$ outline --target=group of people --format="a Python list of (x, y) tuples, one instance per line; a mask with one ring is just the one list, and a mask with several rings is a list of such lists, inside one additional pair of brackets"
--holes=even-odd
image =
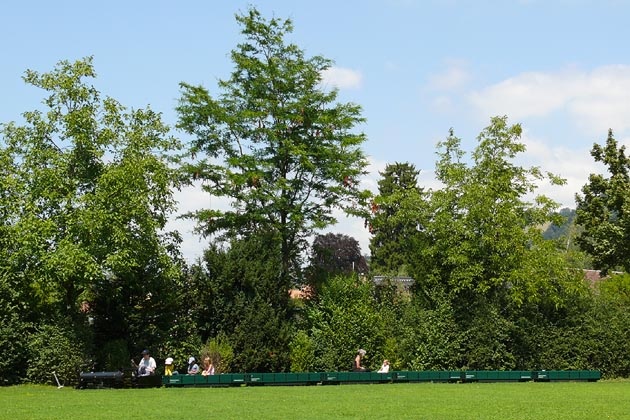
[[(362, 365), (362, 361), (366, 354), (366, 351), (363, 349), (359, 349), (353, 361), (353, 372), (364, 372), (369, 371)], [(377, 372), (380, 373), (388, 373), (390, 367), (389, 362), (386, 358)]]
[[(201, 371), (201, 375), (206, 376), (215, 374), (215, 369), (214, 365), (209, 357), (205, 357), (203, 363), (203, 370)], [(195, 358), (191, 356), (188, 361), (187, 374), (191, 375), (195, 375), (199, 373), (199, 367), (197, 363)]]
[[(154, 359), (150, 354), (148, 350), (144, 350), (142, 353), (142, 358), (136, 366), (133, 360), (132, 361), (137, 368), (137, 372), (138, 376), (147, 376), (155, 374), (157, 365)], [(209, 357), (205, 357), (203, 363), (203, 369), (200, 373), (205, 376), (215, 374), (215, 369), (214, 365)], [(188, 361), (187, 374), (191, 375), (195, 375), (199, 373), (199, 368), (195, 358), (191, 356)], [(174, 360), (171, 356), (165, 359), (165, 376), (170, 376), (174, 374), (178, 374), (178, 372), (173, 370), (173, 364)]]
[[(155, 361), (150, 355), (148, 350), (142, 351), (142, 358), (140, 362), (137, 366), (138, 376), (146, 376), (154, 374), (157, 366)], [(353, 372), (364, 372), (369, 371), (361, 363), (366, 354), (365, 349), (359, 349), (353, 361), (352, 368)], [(203, 369), (200, 374), (206, 376), (216, 374), (214, 365), (209, 357), (205, 357), (203, 361)], [(195, 375), (199, 373), (199, 366), (196, 362), (196, 358), (191, 356), (188, 361), (187, 374), (191, 375)], [(165, 375), (168, 376), (179, 373), (173, 370), (173, 364), (174, 360), (171, 356), (165, 359)], [(389, 373), (389, 361), (385, 359), (377, 373)]]

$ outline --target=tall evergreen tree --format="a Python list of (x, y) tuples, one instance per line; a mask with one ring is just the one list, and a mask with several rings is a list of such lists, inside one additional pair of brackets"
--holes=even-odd
[(191, 281), (193, 287), (190, 306), (203, 341), (218, 337), (227, 337), (234, 352), (231, 368), (236, 371), (264, 371), (269, 372), (286, 370), (289, 366), (288, 356), (291, 327), (289, 318), (290, 308), (278, 305), (287, 296), (287, 290), (282, 290), (277, 287), (281, 273), (280, 246), (272, 237), (260, 235), (242, 239), (233, 239), (225, 250), (215, 246), (206, 251), (203, 260), (194, 266)]
[[(371, 253), (370, 268), (374, 273), (383, 274), (399, 274), (407, 269), (410, 256), (410, 251), (414, 243), (413, 239), (421, 226), (423, 216), (421, 211), (423, 190), (417, 186), (417, 178), (419, 172), (412, 163), (395, 163), (387, 165), (384, 171), (380, 173), (382, 178), (378, 181), (379, 191), (372, 204), (372, 216), (368, 221), (373, 236), (370, 240), (370, 247)], [(408, 211), (415, 207), (415, 211)]]

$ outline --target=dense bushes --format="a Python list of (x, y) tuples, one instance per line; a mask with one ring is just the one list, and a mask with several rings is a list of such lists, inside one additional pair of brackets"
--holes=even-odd
[[(211, 356), (218, 371), (323, 371), (348, 370), (358, 347), (368, 351), (365, 366), (376, 370), (384, 358), (388, 358), (395, 370), (495, 369), (506, 370), (599, 369), (605, 377), (630, 377), (630, 350), (626, 342), (630, 333), (630, 316), (625, 300), (613, 299), (606, 293), (593, 293), (574, 299), (571, 306), (555, 308), (531, 304), (518, 307), (498, 307), (490, 302), (454, 309), (445, 297), (434, 298), (431, 305), (391, 285), (376, 286), (370, 281), (353, 276), (340, 276), (329, 279), (317, 295), (300, 303), (291, 323), (284, 318), (256, 292), (246, 301), (234, 300), (233, 328), (219, 333), (202, 345), (199, 333), (194, 330), (197, 320), (174, 322), (173, 329), (184, 328), (188, 336), (182, 340), (174, 335), (155, 350), (159, 366), (167, 355), (174, 357), (179, 365), (190, 356)], [(5, 314), (0, 329), (0, 348), (4, 356), (0, 361), (1, 380), (5, 385), (23, 382), (53, 383), (52, 370), (67, 384), (72, 383), (81, 369), (89, 369), (88, 361), (96, 356), (106, 370), (114, 370), (128, 363), (129, 352), (126, 340), (112, 340), (91, 354), (88, 350), (89, 333), (75, 331), (68, 320), (53, 324), (32, 325), (23, 322), (14, 314)], [(246, 274), (239, 283), (249, 278)], [(182, 308), (189, 306), (183, 300)]]
[(25, 367), (27, 364), (28, 356), (29, 330), (31, 329), (29, 325), (21, 321), (15, 312), (4, 315), (0, 320), (0, 353), (2, 356), (0, 359), (0, 385), (9, 385), (21, 382), (25, 376)]
[[(630, 316), (623, 306), (615, 305), (601, 296), (593, 294), (574, 299), (570, 307), (551, 309), (533, 305), (500, 309), (489, 302), (454, 311), (447, 300), (436, 300), (433, 308), (427, 308), (423, 301), (404, 294), (383, 296), (383, 289), (351, 276), (331, 278), (318, 296), (306, 303), (305, 318), (300, 324), (291, 344), (291, 371), (304, 371), (347, 370), (354, 354), (360, 346), (368, 351), (367, 367), (376, 369), (383, 358), (389, 358), (394, 369), (433, 370), (456, 369), (527, 370), (548, 369), (598, 369), (607, 377), (626, 377), (630, 375), (630, 351), (626, 343), (630, 332)], [(468, 313), (467, 318), (460, 318), (462, 313)]]
[(26, 366), (26, 377), (30, 382), (43, 383), (54, 383), (53, 372), (58, 376), (59, 380), (65, 383), (75, 383), (78, 378), (78, 374), (87, 358), (84, 339), (69, 327), (61, 324), (45, 324), (38, 327), (30, 337), (28, 345), (28, 360)]
[(347, 277), (333, 277), (325, 284), (317, 297), (310, 302), (306, 310), (306, 331), (313, 343), (314, 357), (312, 369), (320, 371), (348, 370), (354, 357), (359, 348), (370, 349), (365, 365), (370, 368), (377, 368), (380, 364), (387, 335), (383, 317), (373, 302), (373, 288), (370, 283), (364, 282), (353, 276)]
[[(530, 304), (520, 307), (498, 308), (490, 303), (454, 310), (447, 299), (434, 299), (430, 308), (425, 301), (387, 285), (376, 287), (369, 281), (352, 276), (338, 276), (328, 280), (318, 295), (301, 302), (291, 324), (257, 296), (251, 298), (248, 312), (244, 303), (236, 303), (235, 328), (211, 338), (203, 345), (194, 327), (186, 340), (167, 339), (157, 351), (156, 359), (161, 366), (164, 357), (173, 356), (180, 365), (190, 355), (201, 356), (210, 355), (219, 371), (317, 371), (348, 370), (357, 348), (364, 348), (369, 352), (364, 364), (371, 369), (377, 369), (384, 357), (390, 359), (393, 368), (399, 370), (488, 369), (504, 370), (597, 369), (606, 377), (630, 377), (630, 349), (626, 343), (630, 332), (630, 315), (624, 301), (612, 300), (604, 293), (594, 293), (574, 300), (572, 306), (552, 309)], [(0, 329), (0, 346), (3, 356), (0, 362), (1, 380), (5, 385), (23, 382), (53, 383), (52, 370), (67, 384), (72, 383), (80, 370), (89, 368), (87, 362), (97, 355), (105, 369), (112, 370), (128, 364), (129, 352), (126, 340), (114, 340), (97, 349), (93, 355), (88, 352), (89, 334), (75, 331), (67, 320), (56, 324), (31, 325), (23, 322), (14, 314), (5, 314)]]

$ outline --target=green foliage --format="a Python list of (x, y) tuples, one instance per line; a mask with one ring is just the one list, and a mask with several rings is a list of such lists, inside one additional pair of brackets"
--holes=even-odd
[(281, 256), (279, 242), (275, 236), (260, 235), (233, 241), (228, 249), (211, 248), (204, 254), (204, 261), (199, 263), (192, 268), (192, 284), (190, 301), (195, 317), (194, 322), (200, 326), (202, 337), (207, 333), (207, 339), (223, 334), (227, 337), (234, 351), (234, 358), (230, 366), (233, 371), (286, 371), (289, 367), (289, 351), (288, 346), (291, 334), (289, 296), (289, 284), (283, 282), (281, 275)]
[(3, 356), (0, 360), (0, 385), (10, 385), (22, 382), (26, 375), (26, 369), (28, 358), (28, 345), (29, 331), (33, 329), (30, 324), (23, 322), (16, 313), (3, 313), (0, 319), (0, 352)]
[(336, 103), (337, 90), (325, 91), (321, 87), (322, 72), (331, 66), (331, 61), (319, 56), (308, 58), (297, 45), (286, 43), (285, 38), (292, 30), (291, 20), (266, 19), (253, 7), (248, 12), (236, 16), (245, 40), (231, 53), (234, 69), (230, 79), (218, 82), (221, 93), (218, 98), (212, 98), (206, 88), (182, 83), (182, 95), (178, 109), (180, 117), (179, 126), (195, 138), (189, 145), (188, 161), (182, 166), (191, 178), (203, 180), (203, 189), (214, 196), (231, 198), (233, 205), (231, 210), (207, 209), (191, 214), (199, 222), (199, 230), (205, 234), (222, 233), (229, 237), (246, 235), (255, 231), (277, 232), (281, 249), (282, 278), (290, 278), (300, 270), (299, 258), (306, 245), (306, 239), (314, 230), (321, 229), (335, 222), (332, 211), (336, 207), (349, 211), (370, 194), (358, 188), (358, 179), (368, 164), (360, 147), (366, 136), (352, 132), (363, 120), (360, 107), (349, 103)]
[(417, 235), (415, 257), (411, 259), (413, 264), (412, 274), (417, 280), (417, 290), (420, 296), (430, 296), (433, 290), (438, 290), (452, 300), (455, 309), (463, 308), (457, 318), (468, 316), (463, 309), (478, 299), (500, 307), (510, 302), (519, 305), (528, 300), (551, 299), (559, 305), (563, 304), (562, 288), (576, 287), (557, 253), (543, 240), (539, 227), (549, 220), (557, 204), (543, 196), (536, 196), (533, 204), (524, 200), (525, 196), (534, 193), (537, 187), (537, 181), (549, 178), (553, 184), (564, 182), (551, 174), (544, 175), (538, 168), (521, 168), (511, 161), (526, 148), (520, 141), (521, 125), (508, 126), (506, 117), (496, 118), (478, 136), (478, 145), (472, 153), (472, 164), (470, 168), (464, 161), (465, 152), (460, 148), (461, 141), (451, 133), (439, 146), (436, 174), (443, 187), (431, 193), (428, 199), (431, 215)]
[[(491, 124), (478, 136), (478, 144), (468, 160), (459, 139), (451, 133), (439, 146), (436, 174), (443, 186), (435, 191), (422, 192), (416, 186), (416, 171), (412, 166), (397, 164), (388, 166), (379, 185), (379, 194), (374, 204), (372, 251), (374, 266), (390, 273), (408, 265), (409, 272), (416, 280), (413, 300), (408, 304), (401, 302), (380, 306), (380, 313), (395, 332), (388, 337), (389, 358), (397, 359), (397, 367), (420, 369), (529, 369), (538, 367), (543, 357), (543, 346), (538, 333), (566, 320), (567, 309), (579, 302), (588, 302), (590, 298), (580, 272), (569, 269), (569, 261), (577, 261), (575, 255), (569, 256), (566, 248), (544, 239), (540, 227), (561, 222), (556, 212), (557, 204), (545, 197), (534, 195), (540, 181), (548, 179), (555, 185), (564, 181), (535, 167), (526, 168), (515, 165), (513, 160), (526, 149), (520, 141), (521, 127), (508, 125), (506, 117), (492, 119)], [(548, 349), (546, 360), (562, 356), (562, 338), (558, 337)], [(398, 260), (388, 259), (395, 249)], [(394, 302), (386, 295), (382, 302)], [(574, 324), (566, 323), (568, 329), (574, 328)], [(584, 341), (584, 331), (578, 335)]]
[(353, 358), (359, 348), (365, 349), (367, 354), (364, 364), (371, 369), (376, 369), (380, 366), (386, 341), (386, 329), (382, 317), (374, 304), (373, 286), (371, 282), (362, 282), (355, 276), (339, 276), (330, 279), (323, 287), (317, 298), (308, 302), (305, 312), (307, 327), (307, 332), (313, 344), (315, 357), (312, 363), (312, 368), (318, 371), (325, 371), (346, 370), (351, 368)]
[(291, 331), (290, 323), (285, 319), (282, 311), (277, 311), (259, 296), (247, 302), (240, 307), (240, 311), (236, 315), (239, 323), (230, 337), (230, 341), (233, 345), (235, 354), (232, 365), (235, 372), (280, 372), (287, 371), (290, 365), (289, 346)]
[(578, 247), (577, 238), (581, 235), (584, 229), (576, 222), (576, 211), (568, 208), (563, 208), (557, 214), (561, 219), (548, 224), (543, 233), (543, 239), (554, 241), (558, 252), (562, 253), (569, 267), (581, 269), (592, 269), (593, 265), (592, 258)]
[(572, 318), (568, 318), (556, 325), (550, 324), (538, 329), (533, 335), (540, 348), (537, 364), (541, 369), (599, 369), (605, 377), (627, 377), (630, 372), (629, 353), (627, 342), (627, 337), (630, 330), (630, 319), (626, 311), (610, 305), (599, 299), (582, 308), (580, 313), (574, 314)]
[[(207, 309), (211, 306), (206, 303), (205, 296), (202, 292), (207, 289), (201, 287), (197, 287), (197, 283), (192, 279), (197, 277), (190, 272), (186, 272), (182, 277), (172, 288), (167, 291), (174, 304), (172, 309), (169, 313), (169, 326), (166, 334), (162, 336), (157, 348), (157, 353), (161, 360), (171, 356), (174, 360), (174, 370), (182, 371), (183, 367), (187, 365), (187, 361), (190, 356), (198, 354), (207, 332), (200, 327), (198, 323), (204, 317), (200, 315), (201, 308)], [(162, 364), (156, 359), (158, 363), (158, 370), (161, 370)]]
[(314, 370), (312, 367), (314, 362), (315, 354), (313, 342), (306, 332), (300, 329), (294, 336), (290, 344), (290, 357), (291, 363), (290, 372), (310, 372)]
[(200, 360), (204, 360), (206, 356), (209, 357), (215, 369), (215, 374), (225, 373), (230, 372), (233, 359), (234, 359), (234, 351), (226, 336), (220, 335), (207, 341), (201, 350), (201, 356)]
[(239, 279), (223, 275), (228, 257), (228, 251), (213, 244), (203, 252), (203, 257), (191, 266), (182, 287), (178, 291), (180, 295), (179, 299), (186, 302), (185, 312), (190, 318), (189, 326), (181, 324), (177, 326), (183, 331), (177, 336), (184, 337), (190, 334), (199, 335), (203, 343), (215, 336), (221, 331), (231, 330), (231, 324), (225, 324), (229, 321), (236, 290), (233, 283)]
[(602, 299), (608, 302), (615, 303), (621, 307), (630, 308), (630, 274), (624, 273), (618, 273), (616, 274), (612, 274), (608, 277), (603, 279), (597, 283), (597, 288), (601, 298)]
[(470, 323), (460, 337), (461, 343), (461, 365), (467, 369), (484, 370), (513, 370), (517, 368), (516, 359), (513, 353), (515, 348), (512, 338), (514, 333), (511, 322), (507, 319), (493, 306), (483, 304), (471, 309), (472, 314)]
[(129, 353), (128, 344), (126, 340), (122, 339), (107, 341), (101, 348), (97, 349), (98, 357), (103, 367), (103, 370), (110, 371), (114, 371), (121, 370), (129, 366), (131, 357)]
[(78, 334), (59, 322), (58, 324), (43, 324), (38, 326), (35, 333), (31, 335), (28, 345), (28, 360), (26, 374), (30, 382), (55, 384), (55, 380), (52, 372), (56, 372), (58, 378), (66, 384), (76, 383), (80, 371), (87, 357), (85, 350), (86, 344)]
[(423, 211), (427, 208), (423, 190), (417, 186), (417, 178), (419, 171), (410, 163), (396, 163), (387, 165), (378, 182), (379, 191), (371, 206), (371, 217), (366, 220), (373, 236), (370, 240), (371, 259), (370, 266), (372, 272), (380, 274), (397, 274), (408, 265), (415, 244), (412, 238), (417, 237), (417, 233), (424, 224), (427, 216)]
[(628, 218), (630, 207), (630, 160), (626, 155), (624, 146), (619, 147), (617, 142), (613, 136), (612, 130), (609, 131), (605, 146), (594, 144), (591, 153), (595, 161), (602, 163), (606, 166), (610, 176), (608, 178), (600, 174), (590, 174), (588, 183), (582, 187), (582, 194), (576, 194), (577, 211), (577, 222), (585, 229), (577, 239), (580, 247), (593, 257), (593, 263), (595, 268), (605, 272), (621, 267), (626, 271), (630, 271), (630, 232)]
[(572, 231), (578, 227), (575, 225), (576, 211), (568, 208), (563, 208), (557, 213), (562, 219), (560, 224), (556, 223), (550, 223), (543, 232), (543, 237), (548, 240), (567, 239), (572, 237)]
[(434, 302), (437, 302), (434, 309), (426, 309), (417, 303), (410, 305), (403, 315), (402, 322), (407, 326), (405, 335), (399, 336), (400, 344), (400, 365), (396, 368), (419, 370), (434, 370), (455, 369), (460, 367), (461, 341), (461, 333), (454, 317), (454, 313), (448, 302), (442, 298), (433, 298)]
[(174, 170), (170, 168), (168, 154), (178, 147), (178, 141), (171, 137), (159, 114), (149, 109), (127, 110), (112, 98), (103, 98), (89, 82), (96, 75), (90, 57), (71, 63), (63, 60), (50, 73), (27, 71), (24, 81), (46, 92), (45, 111), (24, 112), (24, 124), (8, 123), (1, 127), (0, 159), (4, 165), (0, 171), (0, 184), (8, 189), (6, 194), (0, 196), (0, 227), (1, 231), (0, 264), (3, 283), (16, 290), (9, 295), (8, 305), (19, 307), (20, 315), (26, 322), (69, 315), (76, 326), (84, 322), (84, 311), (88, 310), (94, 322), (96, 347), (100, 349), (112, 340), (127, 339), (134, 352), (141, 346), (153, 346), (162, 339), (173, 303), (162, 292), (172, 287), (181, 270), (177, 249), (180, 239), (176, 233), (163, 232), (168, 217), (174, 210), (173, 189), (177, 184)]

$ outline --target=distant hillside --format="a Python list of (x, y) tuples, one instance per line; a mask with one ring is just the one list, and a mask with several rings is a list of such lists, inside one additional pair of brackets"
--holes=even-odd
[(549, 224), (544, 226), (543, 237), (551, 240), (556, 239), (567, 236), (576, 216), (576, 210), (568, 208), (562, 208), (558, 213), (566, 219), (563, 224), (559, 226), (554, 224)]

